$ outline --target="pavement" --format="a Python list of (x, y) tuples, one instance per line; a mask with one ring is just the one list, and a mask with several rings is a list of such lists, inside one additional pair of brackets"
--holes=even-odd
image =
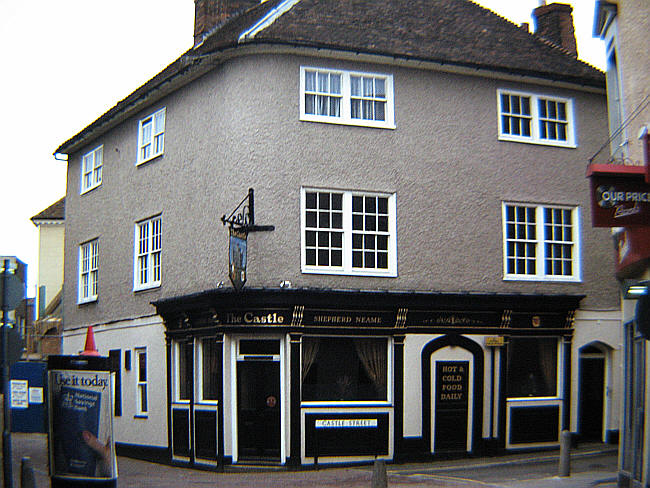
[[(395, 488), (609, 488), (616, 487), (616, 466), (617, 446), (598, 444), (586, 444), (571, 450), (571, 477), (556, 477), (559, 455), (559, 451), (546, 451), (539, 453), (522, 453), (493, 457), (470, 458), (422, 463), (387, 464), (388, 487)], [(370, 465), (339, 468), (326, 467), (316, 470), (290, 471), (266, 468), (260, 470), (231, 467), (224, 473), (220, 473), (162, 465), (118, 456), (118, 487), (157, 488), (189, 488), (294, 487), (353, 488), (371, 487), (374, 467)], [(28, 456), (33, 467), (37, 488), (46, 488), (50, 486), (47, 464), (47, 438), (45, 434), (29, 434), (13, 433), (12, 438), (12, 447), (14, 488), (20, 488), (21, 460)]]

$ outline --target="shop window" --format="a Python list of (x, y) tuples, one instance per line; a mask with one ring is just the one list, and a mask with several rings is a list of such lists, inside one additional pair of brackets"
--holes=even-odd
[(558, 346), (556, 338), (511, 338), (508, 347), (508, 379), (507, 384), (509, 397), (553, 397), (557, 395)]
[(387, 401), (387, 339), (363, 338), (304, 337), (302, 347), (302, 401)]
[(206, 339), (201, 342), (202, 347), (201, 352), (201, 376), (202, 400), (213, 401), (218, 400), (218, 381), (221, 380), (219, 371), (220, 363), (218, 355), (218, 349), (222, 346), (213, 339)]
[(193, 342), (178, 343), (178, 393), (177, 400), (189, 401), (192, 393), (193, 369)]

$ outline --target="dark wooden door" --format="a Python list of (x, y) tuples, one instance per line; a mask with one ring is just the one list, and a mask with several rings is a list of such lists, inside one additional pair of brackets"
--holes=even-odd
[(436, 361), (435, 400), (435, 420), (434, 453), (466, 452), (468, 431), (469, 361)]
[(580, 357), (579, 364), (580, 377), (579, 380), (580, 389), (579, 412), (579, 430), (582, 440), (602, 441), (603, 435), (604, 391), (604, 387), (605, 361), (603, 357)]
[(237, 401), (238, 423), (238, 454), (240, 460), (255, 459), (280, 461), (281, 421), (280, 412), (280, 362), (267, 360), (246, 360), (237, 362)]

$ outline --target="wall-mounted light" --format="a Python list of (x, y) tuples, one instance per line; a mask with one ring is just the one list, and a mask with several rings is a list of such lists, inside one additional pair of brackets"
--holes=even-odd
[(280, 283), (280, 288), (291, 288), (292, 285), (290, 281), (286, 280), (282, 280)]
[(622, 284), (623, 298), (626, 299), (638, 299), (640, 296), (647, 295), (650, 287), (650, 281), (627, 280), (623, 280)]

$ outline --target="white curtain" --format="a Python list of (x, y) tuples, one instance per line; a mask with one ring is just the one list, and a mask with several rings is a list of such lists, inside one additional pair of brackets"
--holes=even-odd
[(302, 365), (301, 376), (303, 383), (311, 367), (315, 361), (318, 354), (320, 344), (320, 340), (317, 338), (303, 338), (302, 345)]
[(360, 360), (363, 366), (378, 392), (382, 395), (386, 395), (387, 367), (387, 350), (385, 340), (369, 339), (354, 339), (355, 347)]

